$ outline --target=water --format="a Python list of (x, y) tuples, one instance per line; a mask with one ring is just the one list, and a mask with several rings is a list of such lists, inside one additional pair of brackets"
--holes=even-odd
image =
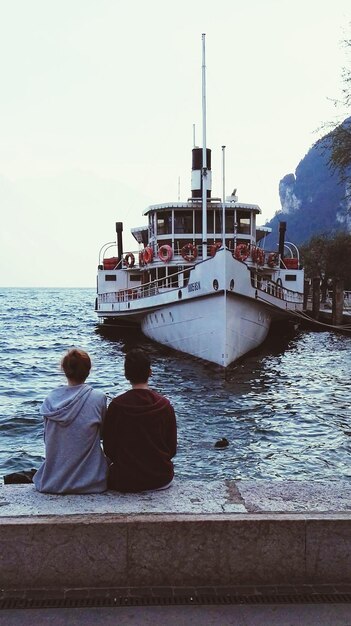
[[(351, 478), (351, 426), (350, 401), (351, 338), (329, 332), (300, 331), (289, 337), (271, 338), (254, 354), (231, 366), (224, 372), (221, 368), (169, 350), (153, 343), (136, 332), (122, 332), (112, 337), (104, 336), (98, 326), (93, 309), (95, 294), (93, 289), (0, 289), (1, 322), (0, 345), (0, 476), (13, 471), (38, 467), (44, 455), (42, 419), (39, 414), (40, 404), (50, 390), (65, 381), (58, 365), (63, 353), (72, 346), (82, 347), (91, 355), (93, 366), (89, 381), (92, 385), (114, 396), (130, 387), (123, 374), (124, 352), (137, 344), (150, 349), (153, 363), (151, 385), (170, 399), (175, 407), (178, 425), (179, 448), (175, 463), (177, 475), (186, 479), (252, 478), (317, 480)], [(230, 442), (229, 448), (219, 449), (214, 447), (215, 442), (225, 436)]]

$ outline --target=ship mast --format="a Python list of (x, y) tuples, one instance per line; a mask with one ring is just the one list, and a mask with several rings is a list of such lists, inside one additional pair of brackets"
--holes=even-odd
[(225, 249), (225, 147), (227, 147), (223, 145), (222, 148), (222, 182), (223, 186), (222, 191), (222, 244)]
[(205, 53), (205, 35), (203, 32), (202, 37), (202, 132), (203, 136), (202, 159), (202, 258), (207, 259), (207, 160), (206, 137), (206, 76)]

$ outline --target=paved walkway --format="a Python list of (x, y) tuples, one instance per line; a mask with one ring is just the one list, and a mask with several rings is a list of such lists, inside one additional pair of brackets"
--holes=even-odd
[(240, 514), (265, 513), (297, 513), (301, 514), (351, 513), (351, 482), (344, 481), (326, 482), (282, 481), (260, 480), (183, 481), (175, 480), (171, 487), (165, 491), (136, 494), (121, 494), (113, 492), (90, 495), (68, 495), (62, 496), (43, 494), (36, 491), (33, 485), (0, 485), (0, 520), (11, 517), (62, 516), (82, 514), (116, 514), (120, 515), (145, 514), (205, 514), (236, 513)]
[[(0, 486), (0, 520), (6, 525), (15, 521), (25, 526), (29, 518), (38, 520), (46, 518), (75, 517), (81, 515), (107, 515), (129, 518), (135, 515), (140, 516), (170, 514), (223, 516), (264, 518), (266, 514), (275, 517), (283, 515), (319, 519), (325, 517), (341, 517), (348, 523), (351, 518), (351, 483), (346, 481), (308, 483), (300, 481), (254, 481), (250, 480), (226, 481), (175, 481), (170, 490), (133, 495), (108, 492), (100, 495), (64, 496), (47, 495), (36, 492), (33, 485)], [(205, 626), (317, 626), (351, 626), (351, 603), (346, 603), (351, 596), (351, 583), (343, 590), (348, 593), (346, 600), (335, 602), (333, 598), (325, 599), (326, 594), (320, 596), (320, 600), (308, 602), (301, 594), (301, 603), (289, 596), (284, 603), (277, 603), (273, 591), (270, 603), (250, 603), (251, 598), (244, 603), (153, 606), (94, 606), (83, 608), (60, 607), (56, 608), (5, 608), (0, 611), (0, 626), (77, 626), (83, 625), (125, 626), (180, 626), (184, 625)], [(3, 592), (3, 598), (12, 596)], [(23, 597), (29, 597), (24, 590)]]
[(5, 610), (0, 613), (0, 626), (6, 626), (157, 626), (213, 626), (351, 626), (351, 605), (345, 604), (294, 604), (290, 605), (200, 606), (106, 608)]

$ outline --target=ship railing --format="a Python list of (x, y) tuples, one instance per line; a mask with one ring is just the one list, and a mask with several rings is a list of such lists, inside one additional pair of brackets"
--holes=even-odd
[[(148, 283), (134, 287), (125, 288), (118, 291), (105, 293), (99, 295), (99, 303), (107, 303), (112, 304), (128, 302), (154, 296), (164, 291), (168, 292), (172, 290), (176, 290), (186, 286), (188, 283), (190, 272), (193, 266), (189, 266), (185, 269), (177, 272), (166, 277), (156, 279)], [(182, 281), (178, 281), (180, 276), (182, 277)]]
[[(332, 290), (328, 290), (326, 295), (325, 300), (322, 299), (323, 297), (321, 293), (321, 303), (323, 303), (326, 309), (327, 308), (332, 308), (333, 296), (333, 292)], [(351, 310), (351, 291), (344, 291), (343, 294), (343, 310)], [(307, 300), (312, 302), (312, 297), (310, 294)]]
[(257, 289), (259, 291), (277, 298), (287, 302), (297, 302), (302, 300), (302, 295), (298, 292), (288, 289), (276, 282), (267, 280), (265, 281), (257, 282), (257, 285), (254, 285)]

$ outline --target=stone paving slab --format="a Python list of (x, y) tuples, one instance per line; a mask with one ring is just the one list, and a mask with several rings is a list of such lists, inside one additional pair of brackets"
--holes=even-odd
[[(296, 481), (278, 481), (264, 480), (256, 481), (243, 480), (235, 482), (248, 513), (336, 513), (344, 513), (351, 512), (351, 482), (345, 481), (316, 481), (312, 482)], [(229, 502), (223, 506), (225, 512), (231, 512), (231, 506)]]
[[(168, 490), (151, 492), (146, 492), (139, 494), (122, 494), (110, 491), (102, 494), (80, 495), (57, 495), (43, 494), (36, 491), (33, 485), (8, 485), (0, 487), (0, 518), (11, 517), (52, 515), (57, 516), (83, 514), (116, 514), (123, 515), (130, 514), (185, 513), (193, 514), (200, 513), (223, 513), (223, 507), (227, 499), (227, 484), (223, 481), (211, 481), (207, 482), (193, 481), (176, 481)], [(238, 494), (237, 499), (231, 502), (231, 511), (245, 514), (246, 510)]]
[(186, 481), (176, 480), (168, 490), (156, 492), (147, 492), (140, 494), (121, 494), (111, 491), (103, 494), (83, 495), (56, 495), (42, 494), (36, 491), (33, 485), (0, 485), (0, 518), (42, 516), (62, 516), (82, 514), (116, 514), (120, 515), (159, 514), (224, 514), (305, 513), (351, 513), (351, 481), (322, 482), (250, 480), (226, 481)]

